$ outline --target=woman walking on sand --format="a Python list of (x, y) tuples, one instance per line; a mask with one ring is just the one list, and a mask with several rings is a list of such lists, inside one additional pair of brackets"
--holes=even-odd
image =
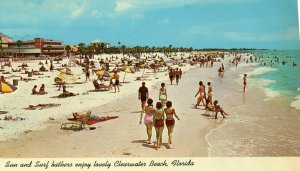
[(169, 77), (171, 85), (172, 85), (174, 77), (174, 74), (173, 69), (170, 69), (169, 73)]
[(161, 83), (161, 87), (159, 91), (159, 99), (161, 102), (163, 106), (165, 106), (167, 99), (167, 92), (165, 87), (165, 83)]
[(204, 103), (205, 93), (205, 89), (202, 81), (200, 81), (199, 84), (199, 88), (197, 94), (195, 96), (196, 98), (198, 94), (200, 94), (194, 107), (195, 108), (196, 108), (200, 105), (201, 101), (205, 107)]
[(243, 91), (244, 93), (246, 88), (247, 82), (247, 74), (244, 74), (243, 81)]
[(166, 103), (166, 107), (168, 107), (164, 109), (164, 111), (166, 115), (166, 120), (165, 120), (168, 131), (168, 138), (169, 136), (168, 143), (169, 145), (172, 144), (172, 136), (174, 128), (175, 123), (174, 116), (179, 120), (179, 117), (177, 116), (174, 108), (172, 108), (172, 103), (173, 102), (169, 101)]
[(212, 93), (212, 89), (211, 82), (208, 82), (207, 85), (208, 85), (208, 89), (207, 98), (210, 98), (208, 99), (212, 100), (212, 95), (213, 97)]
[(162, 141), (162, 135), (164, 127), (164, 114), (162, 108), (162, 104), (161, 102), (157, 102), (156, 107), (155, 113), (154, 113), (153, 117), (154, 125), (156, 132), (156, 144), (153, 146), (156, 148), (160, 148)]
[[(153, 107), (153, 101), (150, 97), (147, 101), (147, 106), (145, 106), (145, 113), (144, 122), (145, 124), (148, 137), (147, 142), (149, 144), (151, 144), (152, 131), (153, 123), (153, 114), (155, 113), (155, 109)], [(141, 125), (143, 113), (141, 113), (140, 123)]]

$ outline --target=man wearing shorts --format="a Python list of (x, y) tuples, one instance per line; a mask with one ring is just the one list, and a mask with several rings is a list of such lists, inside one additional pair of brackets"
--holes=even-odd
[(116, 91), (116, 87), (118, 90), (118, 92), (120, 92), (119, 87), (119, 76), (117, 72), (118, 71), (115, 71), (114, 76), (115, 81), (114, 85), (115, 93)]
[(145, 85), (145, 82), (142, 82), (142, 86), (139, 88), (138, 95), (139, 100), (141, 100), (141, 105), (142, 111), (141, 113), (145, 112), (144, 111), (145, 105), (147, 100), (149, 96), (148, 89)]

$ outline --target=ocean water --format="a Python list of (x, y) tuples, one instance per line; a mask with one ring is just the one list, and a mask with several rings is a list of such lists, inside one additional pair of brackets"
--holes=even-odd
[[(300, 156), (300, 95), (300, 51), (252, 51), (242, 57), (243, 61), (237, 68), (233, 66), (226, 70), (224, 77), (220, 82), (222, 88), (226, 93), (219, 97), (221, 105), (226, 112), (231, 114), (225, 119), (212, 120), (211, 122), (215, 122), (211, 130), (205, 138), (209, 146), (209, 156), (222, 156), (255, 157)], [(248, 74), (246, 93), (242, 93), (242, 78), (244, 73)], [(253, 63), (249, 61), (251, 55), (254, 60)], [(273, 63), (278, 57), (278, 62)], [(287, 61), (283, 66), (282, 61)], [(293, 67), (293, 62), (298, 65)]]
[(274, 51), (256, 51), (252, 52), (257, 59), (255, 63), (259, 64), (257, 68), (249, 74), (258, 81), (264, 82), (264, 86), (267, 92), (267, 96), (270, 98), (279, 97), (283, 98), (287, 98), (287, 100), (291, 100), (290, 106), (296, 108), (294, 109), (300, 110), (300, 50), (294, 50), (278, 51), (272, 50)]

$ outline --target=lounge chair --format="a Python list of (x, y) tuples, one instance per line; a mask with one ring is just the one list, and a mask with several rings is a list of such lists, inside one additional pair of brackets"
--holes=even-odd
[(104, 84), (99, 84), (95, 79), (93, 82), (95, 89), (96, 90), (109, 90), (109, 86), (103, 85)]
[(207, 116), (211, 116), (213, 115), (210, 115), (215, 113), (215, 109), (213, 105), (207, 105), (206, 109), (204, 110), (206, 110), (202, 115)]
[(91, 112), (89, 112), (91, 111), (87, 112), (85, 117), (81, 118), (78, 118), (77, 120), (70, 122), (63, 123), (61, 126), (61, 129), (70, 130), (81, 130), (85, 128), (85, 125), (88, 125), (89, 127), (88, 122), (91, 116)]

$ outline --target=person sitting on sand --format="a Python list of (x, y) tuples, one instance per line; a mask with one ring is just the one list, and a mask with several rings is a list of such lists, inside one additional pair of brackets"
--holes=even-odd
[(174, 117), (173, 119), (174, 115), (179, 121), (179, 117), (177, 116), (174, 108), (172, 108), (172, 103), (171, 101), (167, 101), (166, 106), (167, 108), (164, 109), (164, 113), (165, 111), (166, 118), (165, 122), (168, 130), (168, 137), (169, 137), (168, 142), (169, 146), (172, 142), (172, 136), (174, 128), (175, 122)]
[(38, 94), (40, 93), (35, 89), (37, 89), (37, 85), (34, 85), (33, 90), (32, 88), (32, 93), (33, 95)]
[(43, 64), (39, 69), (39, 71), (46, 71), (46, 69)]
[(215, 119), (217, 119), (217, 114), (220, 112), (224, 119), (225, 117), (226, 119), (225, 115), (230, 115), (224, 111), (221, 107), (222, 106), (218, 105), (218, 100), (215, 100), (213, 104), (214, 105), (215, 113)]
[(2, 77), (1, 75), (0, 82), (6, 83), (6, 81), (3, 75)]
[(69, 92), (66, 90), (66, 86), (63, 86), (63, 93), (58, 96), (59, 97), (63, 97), (74, 96), (79, 95), (79, 93), (75, 94), (71, 92)]
[(45, 86), (46, 85), (42, 84), (39, 90), (39, 94), (47, 94), (47, 92), (45, 92)]

